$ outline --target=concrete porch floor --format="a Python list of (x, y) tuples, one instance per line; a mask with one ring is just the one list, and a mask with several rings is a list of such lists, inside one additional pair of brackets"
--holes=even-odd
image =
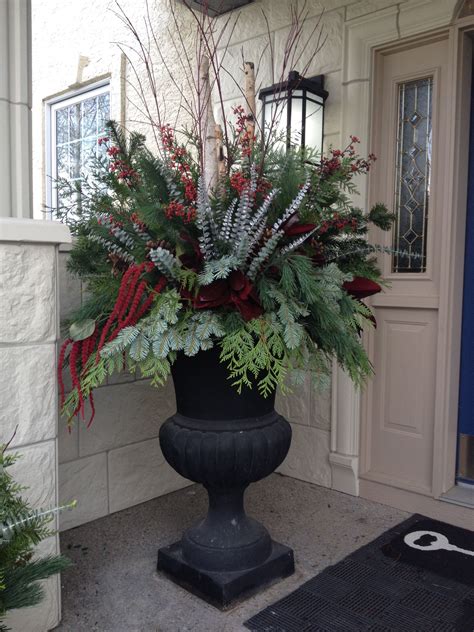
[(247, 512), (265, 524), (275, 539), (292, 547), (295, 551), (296, 571), (294, 575), (276, 584), (226, 612), (219, 611), (155, 572), (157, 549), (178, 539), (181, 532), (205, 514), (206, 494), (200, 486), (192, 486), (70, 530), (61, 535), (61, 549), (76, 565), (62, 576), (62, 623), (54, 630), (63, 632), (244, 632), (243, 622), (270, 604), (294, 590), (305, 581), (406, 518), (408, 514), (385, 506), (279, 475), (273, 475), (265, 480), (251, 486), (246, 495)]

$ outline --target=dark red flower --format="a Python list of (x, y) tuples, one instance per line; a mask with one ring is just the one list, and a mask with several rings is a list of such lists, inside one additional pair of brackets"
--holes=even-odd
[(367, 278), (363, 277), (354, 277), (352, 281), (343, 283), (343, 287), (348, 293), (355, 298), (360, 300), (377, 293), (381, 291), (381, 286), (377, 283)]

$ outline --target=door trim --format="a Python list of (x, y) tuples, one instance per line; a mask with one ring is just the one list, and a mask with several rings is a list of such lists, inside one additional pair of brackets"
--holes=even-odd
[(452, 115), (447, 122), (445, 193), (444, 206), (447, 212), (443, 213), (441, 231), (441, 259), (443, 263), (440, 273), (439, 335), (438, 339), (434, 439), (433, 480), (433, 494), (436, 499), (455, 485), (459, 386), (464, 266), (465, 233), (466, 219), (469, 146), (463, 141), (468, 135), (470, 120), (470, 105), (472, 62), (472, 44), (468, 32), (474, 32), (474, 18), (467, 18), (450, 29), (450, 56), (449, 60), (451, 84), (449, 88), (452, 98)]

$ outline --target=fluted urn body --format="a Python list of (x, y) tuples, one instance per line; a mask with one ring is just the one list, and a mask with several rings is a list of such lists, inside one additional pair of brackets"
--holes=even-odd
[(244, 492), (248, 485), (269, 475), (285, 458), (291, 442), (291, 426), (274, 408), (275, 396), (263, 398), (255, 387), (239, 394), (229, 379), (225, 366), (219, 362), (218, 348), (189, 357), (180, 354), (173, 366), (172, 372), (176, 393), (177, 413), (163, 424), (160, 433), (160, 442), (165, 459), (181, 475), (204, 486), (209, 494), (209, 508), (207, 517), (186, 531), (180, 541), (159, 551), (158, 569), (166, 572), (171, 578), (215, 604), (222, 607), (274, 580), (291, 574), (294, 569), (293, 554), (290, 548), (274, 542), (263, 525), (246, 515), (244, 508)]

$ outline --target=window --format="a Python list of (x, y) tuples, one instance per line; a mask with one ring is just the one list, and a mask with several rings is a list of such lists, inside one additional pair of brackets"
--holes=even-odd
[(53, 214), (60, 202), (55, 182), (59, 178), (66, 178), (72, 182), (79, 180), (90, 171), (92, 165), (91, 159), (98, 156), (99, 151), (102, 151), (97, 141), (104, 133), (105, 124), (110, 118), (110, 101), (109, 84), (92, 87), (86, 91), (82, 91), (63, 99), (49, 103), (47, 109), (47, 180), (46, 184), (47, 198), (47, 206)]
[(404, 273), (422, 273), (426, 271), (426, 249), (431, 167), (432, 100), (433, 78), (429, 77), (400, 84), (398, 98), (398, 132), (397, 139), (395, 207), (396, 219), (394, 234), (394, 246), (396, 253), (393, 257), (393, 272)]

